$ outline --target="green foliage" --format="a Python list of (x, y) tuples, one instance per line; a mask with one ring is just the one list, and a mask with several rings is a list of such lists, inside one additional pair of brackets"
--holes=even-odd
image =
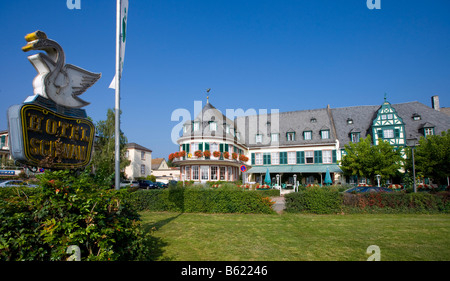
[(211, 189), (200, 187), (190, 187), (188, 188), (176, 188), (160, 190), (141, 190), (132, 194), (130, 201), (135, 208), (140, 211), (146, 210), (155, 211), (164, 211), (187, 212), (196, 213), (194, 212), (213, 213), (264, 213), (268, 214), (273, 213), (272, 207), (272, 203), (267, 197), (261, 196), (258, 192), (252, 191), (245, 191), (234, 188), (227, 188)]
[(372, 140), (370, 134), (367, 137), (362, 139), (357, 143), (351, 143), (345, 146), (346, 153), (341, 162), (341, 168), (346, 176), (354, 175), (371, 179), (372, 182), (375, 182), (375, 177), (378, 173), (383, 178), (388, 178), (394, 176), (401, 167), (403, 163), (403, 159), (400, 152), (397, 150), (386, 141), (380, 141), (377, 146), (372, 144)]
[(328, 214), (337, 213), (341, 211), (342, 197), (340, 193), (333, 189), (330, 189), (318, 187), (314, 187), (304, 190), (299, 190), (299, 192), (293, 193), (285, 194), (286, 210), (288, 212), (303, 212), (321, 214)]
[(149, 256), (148, 250), (149, 236), (141, 230), (139, 214), (129, 204), (126, 199), (130, 196), (127, 191), (118, 191), (99, 188), (93, 184), (91, 176), (86, 172), (79, 175), (74, 174), (69, 171), (45, 172), (40, 178), (40, 188), (32, 192), (24, 189), (17, 191), (2, 192), (0, 200), (0, 260), (31, 260), (35, 261), (64, 260), (69, 256), (66, 252), (68, 246), (73, 245), (80, 247), (82, 260), (141, 260)]
[(417, 193), (407, 193), (399, 192), (397, 193), (374, 193), (352, 194), (345, 194), (343, 202), (344, 208), (347, 212), (359, 213), (363, 212), (376, 213), (450, 213), (450, 192), (442, 192), (435, 194), (431, 194), (423, 192)]
[[(109, 186), (114, 181), (115, 165), (115, 113), (112, 109), (108, 109), (107, 114), (107, 119), (103, 121), (99, 121), (96, 125), (96, 133), (97, 137), (94, 146), (94, 150), (91, 163), (95, 170), (96, 180), (98, 181), (102, 181)], [(120, 131), (120, 169), (122, 170), (130, 164), (130, 162), (125, 156), (127, 139), (124, 134)]]
[(438, 184), (447, 184), (447, 177), (450, 176), (450, 129), (446, 133), (445, 131), (440, 135), (429, 136), (420, 139), (419, 144), (415, 149), (415, 160), (416, 174), (431, 178)]

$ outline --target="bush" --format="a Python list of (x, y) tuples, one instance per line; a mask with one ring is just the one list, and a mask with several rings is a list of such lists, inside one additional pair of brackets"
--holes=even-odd
[(26, 260), (33, 261), (64, 260), (69, 256), (66, 252), (68, 246), (75, 245), (80, 248), (82, 260), (142, 260), (147, 258), (149, 254), (147, 245), (150, 241), (149, 236), (142, 231), (138, 214), (129, 204), (125, 198), (131, 197), (126, 190), (119, 191), (102, 189), (94, 184), (88, 173), (77, 176), (68, 171), (47, 172), (40, 177), (40, 188), (33, 191), (22, 189), (15, 195), (16, 190), (2, 191), (0, 201), (0, 260)]
[(311, 187), (305, 190), (299, 190), (299, 192), (293, 193), (285, 194), (286, 210), (288, 212), (304, 212), (320, 214), (326, 214), (337, 213), (341, 211), (342, 197), (340, 193), (332, 189)]
[(244, 191), (238, 188), (232, 186), (228, 186), (223, 188), (212, 189), (200, 187), (178, 188), (159, 190), (139, 190), (131, 195), (130, 201), (136, 210), (141, 211), (147, 210), (152, 211), (196, 212), (211, 213), (274, 213), (271, 207), (273, 203), (265, 197), (254, 191)]

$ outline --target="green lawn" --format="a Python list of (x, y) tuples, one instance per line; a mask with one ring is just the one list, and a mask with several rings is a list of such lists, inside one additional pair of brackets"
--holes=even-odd
[(254, 261), (258, 260), (269, 261), (324, 260), (367, 260), (366, 249), (371, 245), (380, 246), (381, 260), (450, 260), (450, 215), (441, 214), (433, 215), (395, 215), (385, 214), (321, 215), (287, 214), (277, 215), (203, 214), (142, 212), (143, 223), (147, 229), (153, 229), (153, 260), (207, 261)]

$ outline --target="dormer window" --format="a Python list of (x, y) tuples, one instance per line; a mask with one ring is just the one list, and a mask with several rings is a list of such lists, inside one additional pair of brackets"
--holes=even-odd
[(347, 124), (353, 124), (353, 119), (349, 118), (347, 120)]
[(195, 131), (199, 131), (199, 122), (198, 121), (194, 121), (193, 124), (193, 130)]
[(215, 121), (211, 121), (209, 122), (210, 130), (211, 131), (216, 131), (217, 129), (217, 123)]
[(256, 143), (262, 143), (262, 134), (257, 134), (255, 138)]
[(310, 119), (311, 124), (312, 123), (316, 123), (317, 121), (317, 119), (313, 117), (313, 118)]
[(425, 129), (424, 127), (424, 136), (426, 137), (432, 135), (434, 135), (434, 128), (430, 127), (426, 127)]
[(295, 141), (295, 132), (288, 132), (286, 133), (287, 141)]
[(412, 119), (415, 121), (421, 120), (421, 116), (419, 114), (415, 113), (412, 115)]
[(320, 131), (321, 133), (321, 138), (324, 139), (329, 139), (330, 137), (330, 130), (322, 130)]
[(312, 131), (305, 131), (304, 130), (303, 135), (304, 140), (311, 140), (312, 138)]

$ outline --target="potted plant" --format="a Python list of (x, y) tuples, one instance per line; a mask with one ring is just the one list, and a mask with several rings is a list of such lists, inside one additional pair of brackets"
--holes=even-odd
[(246, 156), (241, 154), (240, 156), (239, 154), (239, 160), (243, 162), (247, 162), (248, 161), (248, 157), (246, 157)]
[(168, 156), (169, 161), (172, 161), (175, 157), (174, 158), (174, 153), (169, 154), (169, 158)]
[(203, 155), (202, 151), (198, 150), (194, 152), (194, 155), (199, 158), (203, 156)]
[(226, 159), (229, 159), (230, 153), (229, 155), (229, 151), (228, 153), (227, 151), (223, 153), (223, 157)]
[(222, 152), (216, 151), (214, 151), (213, 154), (213, 156), (217, 158), (220, 157), (221, 153)]
[(206, 157), (204, 158), (208, 158), (212, 155), (211, 154), (209, 150), (205, 150), (203, 153), (203, 155)]
[(233, 152), (232, 154), (232, 158), (233, 160), (237, 160), (238, 158), (238, 154)]

